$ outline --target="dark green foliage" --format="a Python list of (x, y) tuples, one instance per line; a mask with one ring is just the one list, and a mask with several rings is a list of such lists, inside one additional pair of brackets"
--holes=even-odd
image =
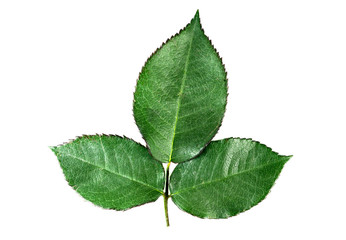
[(226, 218), (237, 214), (246, 210), (259, 203), (266, 196), (280, 172), (285, 163), (289, 160), (290, 156), (280, 156), (264, 145), (249, 139), (237, 139), (231, 138), (210, 143), (200, 156), (193, 160), (178, 165), (174, 170), (171, 176), (170, 188), (173, 202), (181, 209), (194, 215), (203, 218)]
[(190, 159), (198, 154), (212, 138), (216, 133), (221, 124), (226, 105), (227, 91), (226, 73), (219, 56), (209, 40), (202, 30), (198, 12), (194, 18), (181, 32), (170, 39), (150, 57), (143, 68), (139, 78), (134, 96), (134, 116), (137, 124), (154, 158), (162, 162), (182, 162)]
[[(167, 204), (170, 197), (179, 208), (195, 216), (203, 218), (227, 218), (251, 208), (264, 199), (270, 190), (285, 164), (291, 156), (281, 156), (264, 145), (249, 139), (230, 138), (209, 143), (220, 127), (225, 110), (227, 95), (227, 87), (226, 72), (219, 56), (202, 29), (198, 12), (188, 25), (176, 35), (170, 39), (150, 57), (141, 71), (134, 96), (134, 116), (141, 133), (147, 144), (146, 148), (130, 139), (112, 135), (102, 135), (84, 136), (65, 144), (51, 148), (57, 157), (68, 183), (84, 198), (103, 208), (124, 210), (156, 200), (159, 196), (163, 194), (167, 225), (169, 225)], [(169, 179), (169, 167), (171, 162), (179, 163)], [(168, 163), (165, 174), (162, 163)]]
[(84, 136), (66, 144), (51, 148), (57, 157), (64, 172), (66, 179), (73, 188), (86, 199), (101, 207), (119, 210), (124, 210), (135, 206), (154, 201), (162, 194), (164, 185), (164, 171), (162, 165), (153, 159), (145, 148), (132, 140), (116, 136), (98, 135), (92, 136)]

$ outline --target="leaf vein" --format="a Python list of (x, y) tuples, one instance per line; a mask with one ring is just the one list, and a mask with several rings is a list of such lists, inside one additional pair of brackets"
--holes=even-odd
[(242, 174), (249, 172), (251, 173), (251, 171), (263, 168), (270, 165), (275, 164), (279, 162), (284, 162), (287, 160), (280, 160), (268, 164), (262, 165), (261, 166), (250, 169), (245, 170), (237, 173), (235, 174), (230, 175), (223, 178), (218, 179), (209, 181), (210, 182), (206, 182), (192, 186), (193, 187), (188, 187), (179, 191), (175, 193), (172, 193), (171, 196), (175, 195), (180, 194), (189, 190), (194, 189), (201, 186), (212, 184), (218, 182), (223, 181), (229, 178)]
[(177, 125), (180, 108), (181, 100), (182, 96), (185, 86), (186, 79), (188, 66), (189, 60), (191, 54), (192, 44), (194, 37), (194, 31), (196, 24), (197, 21), (195, 21), (193, 26), (192, 33), (191, 41), (190, 42), (185, 64), (183, 77), (182, 79), (182, 83), (178, 96), (176, 113), (174, 126), (173, 131), (172, 141), (171, 150), (169, 158), (169, 162), (171, 162), (173, 151)]
[(68, 153), (62, 152), (59, 154), (63, 154), (65, 155), (76, 159), (93, 166), (101, 169), (110, 173), (124, 178), (140, 184), (155, 190), (162, 194), (164, 193), (160, 190), (150, 185), (132, 178), (127, 177), (129, 176), (118, 174), (120, 173), (113, 172), (110, 170), (97, 165), (91, 163), (82, 158), (78, 157)]

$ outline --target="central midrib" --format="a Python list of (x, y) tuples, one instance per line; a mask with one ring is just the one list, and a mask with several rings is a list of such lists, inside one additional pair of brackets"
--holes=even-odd
[(173, 131), (172, 142), (171, 147), (171, 151), (169, 156), (169, 160), (168, 162), (170, 163), (172, 159), (173, 150), (175, 138), (176, 128), (177, 125), (180, 108), (181, 100), (183, 91), (184, 91), (185, 84), (187, 72), (187, 68), (188, 68), (191, 51), (193, 39), (194, 39), (195, 28), (196, 24), (198, 21), (195, 19), (194, 25), (192, 27), (192, 35), (191, 40), (189, 44), (188, 53), (187, 52), (186, 62), (184, 67), (184, 71), (182, 81), (181, 87), (178, 96), (176, 112), (175, 121)]
[(233, 174), (220, 179), (212, 180), (208, 182), (203, 183), (195, 185), (195, 186), (188, 187), (176, 192), (171, 194), (171, 196), (183, 193), (184, 192), (188, 191), (192, 189), (194, 189), (198, 187), (206, 185), (211, 184), (225, 180), (229, 178), (234, 177), (238, 175), (246, 173), (251, 171), (260, 169), (267, 166), (274, 164), (276, 164), (279, 162), (283, 162), (287, 161), (286, 159), (284, 160), (280, 160), (272, 162), (267, 164), (261, 165), (261, 166), (249, 169)]
[(137, 180), (129, 177), (128, 176), (119, 174), (120, 173), (113, 172), (107, 169), (97, 165), (91, 163), (82, 158), (72, 155), (68, 153), (62, 152), (59, 153), (62, 154), (63, 154), (76, 159), (93, 166), (101, 169), (110, 173), (124, 178), (140, 184), (150, 188), (154, 190), (155, 190), (161, 194), (163, 194), (163, 192), (156, 188), (143, 182)]

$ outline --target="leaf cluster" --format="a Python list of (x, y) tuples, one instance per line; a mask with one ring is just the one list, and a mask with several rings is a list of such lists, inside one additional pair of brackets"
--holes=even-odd
[[(102, 135), (82, 136), (68, 143), (51, 148), (58, 158), (67, 181), (81, 196), (97, 205), (107, 209), (124, 210), (157, 200), (160, 196), (164, 197), (166, 220), (169, 226), (167, 203), (169, 197), (182, 210), (201, 218), (228, 218), (253, 207), (265, 198), (285, 164), (291, 156), (282, 156), (264, 145), (250, 139), (230, 138), (217, 141), (212, 141), (222, 122), (227, 101), (227, 83), (226, 72), (218, 53), (202, 29), (198, 11), (190, 23), (176, 35), (172, 37), (152, 54), (143, 67), (139, 77), (134, 95), (133, 111), (136, 123), (147, 144), (146, 147), (130, 139), (113, 135)], [(171, 175), (169, 169), (172, 162), (177, 164)], [(162, 163), (167, 163), (165, 172)]]

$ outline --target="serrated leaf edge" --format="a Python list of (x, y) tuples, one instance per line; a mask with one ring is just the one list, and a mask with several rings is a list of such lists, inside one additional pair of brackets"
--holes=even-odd
[[(229, 95), (229, 90), (227, 72), (221, 56), (217, 49), (214, 46), (211, 39), (206, 35), (201, 23), (199, 15), (199, 10), (197, 10), (195, 15), (187, 25), (179, 30), (179, 32), (173, 35), (161, 44), (161, 46), (156, 49), (147, 59), (142, 67), (138, 77), (136, 81), (135, 91), (133, 92), (133, 96), (135, 95), (140, 77), (147, 63), (163, 46), (169, 42), (175, 37), (182, 33), (188, 27), (196, 16), (197, 14), (200, 24), (201, 30), (206, 37), (209, 41), (210, 44), (213, 48), (219, 59), (225, 74), (225, 78), (224, 80), (226, 83), (226, 101), (224, 107), (224, 115), (226, 111)], [(181, 163), (189, 161), (196, 158), (197, 157), (202, 153), (206, 146), (208, 146), (218, 132), (222, 125), (223, 120), (224, 116), (223, 117), (217, 127), (216, 131), (212, 137), (210, 139), (204, 146), (197, 155), (187, 160), (180, 162), (173, 162), (178, 164)], [(153, 158), (162, 163), (169, 163), (165, 161), (159, 161), (161, 160), (155, 158), (152, 154), (149, 146), (146, 139), (144, 137), (142, 133), (141, 133), (142, 137), (146, 144), (146, 147), (151, 155), (153, 156)], [(134, 115), (134, 111), (135, 97), (133, 97), (133, 101), (132, 114), (135, 121), (135, 123), (139, 130), (141, 132), (141, 131), (138, 126), (136, 119)]]
[[(272, 185), (269, 189), (263, 196), (263, 197), (259, 199), (257, 203), (253, 205), (248, 208), (243, 209), (237, 213), (233, 215), (229, 214), (222, 217), (214, 218), (206, 216), (199, 215), (195, 215), (187, 211), (190, 209), (184, 209), (183, 207), (176, 203), (173, 196), (186, 191), (181, 191), (174, 193), (171, 194), (172, 200), (177, 207), (183, 211), (195, 217), (197, 217), (203, 219), (226, 219), (230, 217), (236, 216), (256, 206), (264, 200), (268, 195), (275, 184), (276, 182), (276, 178)], [(286, 158), (280, 161), (284, 162), (280, 170), (279, 174), (280, 174), (285, 163), (289, 161), (293, 156), (294, 155), (281, 155), (277, 152), (272, 150), (272, 148), (267, 146), (264, 144), (250, 138), (231, 137), (229, 138), (223, 139), (215, 141), (213, 142), (227, 142), (227, 141), (235, 139), (240, 140), (248, 140), (254, 142), (263, 146), (267, 148), (272, 152), (276, 154), (281, 157), (285, 157)], [(271, 165), (269, 164), (265, 164), (267, 165), (263, 165), (260, 167), (264, 166)], [(233, 176), (237, 175), (239, 173), (232, 175)], [(279, 161), (274, 162), (278, 164)], [(198, 186), (203, 184), (198, 184), (200, 185), (195, 185)], [(243, 171), (242, 173), (243, 173), (247, 171)], [(173, 174), (174, 173), (172, 173), (171, 178)]]
[[(135, 180), (123, 175), (113, 172), (109, 170), (96, 165), (94, 165), (77, 156), (65, 153), (58, 152), (58, 148), (72, 143), (77, 140), (79, 140), (85, 138), (95, 137), (97, 136), (101, 139), (102, 136), (111, 137), (118, 137), (122, 139), (125, 139), (130, 140), (142, 147), (146, 148), (145, 147), (139, 143), (131, 139), (124, 136), (121, 137), (121, 136), (109, 134), (110, 135), (105, 134), (99, 135), (101, 134), (96, 134), (94, 135), (85, 135), (79, 136), (74, 139), (75, 140), (71, 139), (67, 142), (56, 146), (51, 146), (49, 147), (54, 153), (57, 157), (60, 163), (60, 161), (59, 156), (64, 155), (71, 157), (88, 164), (101, 169), (115, 175), (122, 177), (140, 184), (152, 189), (160, 193), (161, 195), (164, 194), (163, 191), (149, 185), (143, 182)], [(159, 162), (163, 172), (164, 172), (164, 169), (161, 163)], [(75, 186), (71, 186), (75, 189), (76, 190)], [(156, 161), (155, 159), (152, 160)]]

